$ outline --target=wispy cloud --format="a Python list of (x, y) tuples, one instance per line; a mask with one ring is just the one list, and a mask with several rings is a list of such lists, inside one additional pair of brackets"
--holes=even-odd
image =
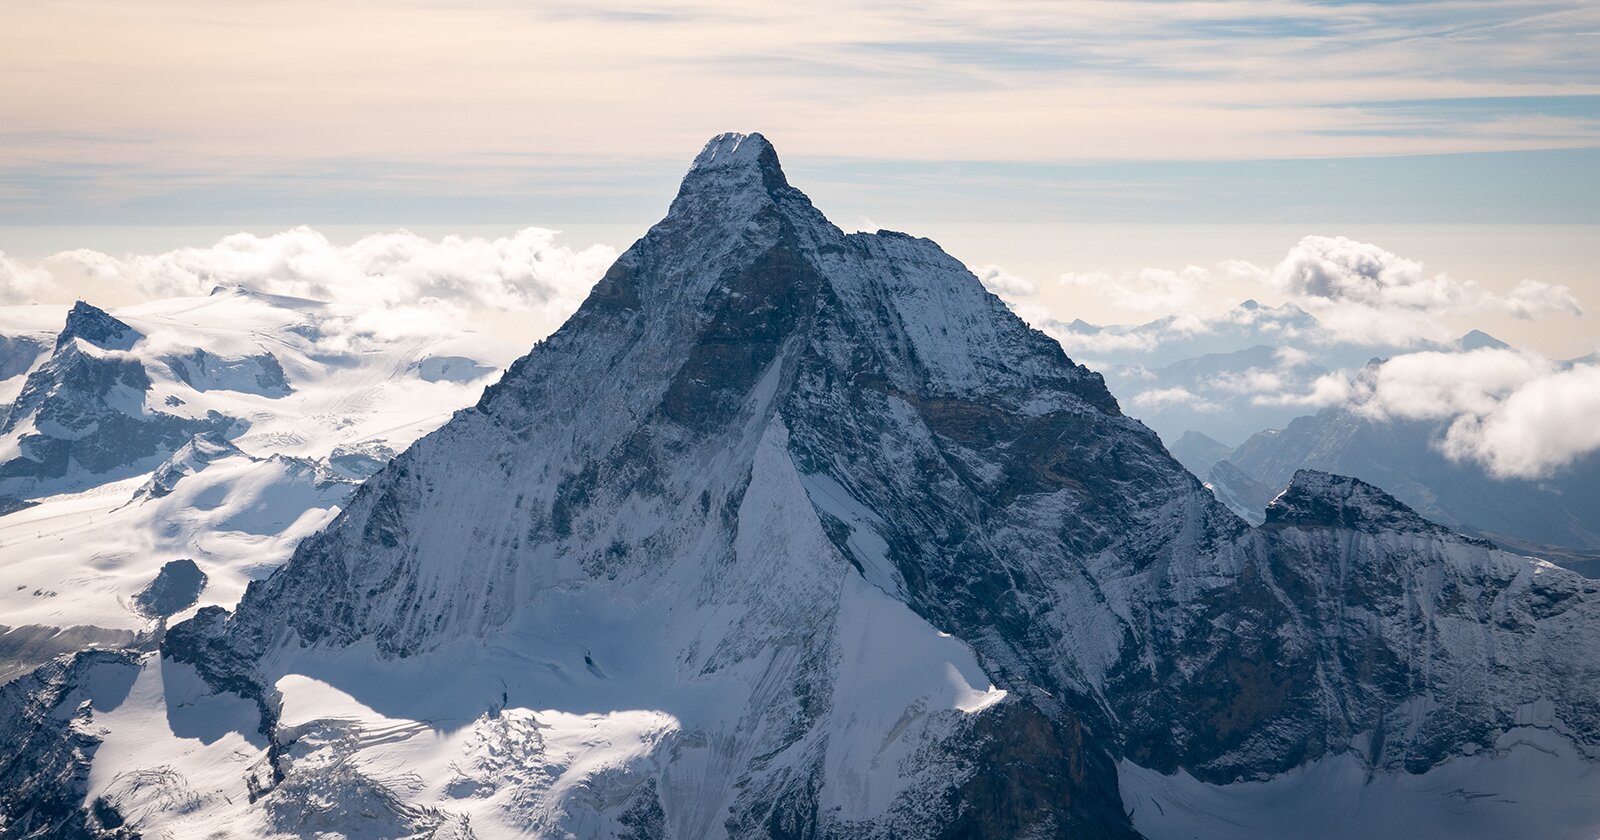
[(1584, 0), (1328, 4), (1303, 0), (1108, 2), (1104, 0), (934, 0), (918, 3), (753, 3), (737, 8), (648, 0), (551, 5), (492, 0), (447, 4), (388, 0), (244, 2), (57, 0), (9, 5), (1, 15), (11, 38), (0, 60), (0, 103), (8, 124), (0, 143), (6, 178), (88, 162), (155, 182), (182, 172), (241, 178), (293, 177), (331, 159), (412, 162), (417, 177), (508, 152), (577, 160), (603, 176), (607, 160), (681, 159), (717, 129), (754, 127), (780, 138), (788, 155), (875, 160), (1054, 162), (1311, 158), (1584, 147), (1600, 145), (1600, 69), (1592, 46), (1600, 9)]

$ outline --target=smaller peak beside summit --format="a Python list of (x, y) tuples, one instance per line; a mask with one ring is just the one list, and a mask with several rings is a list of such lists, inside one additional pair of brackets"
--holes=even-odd
[(79, 299), (68, 313), (64, 327), (57, 339), (55, 346), (57, 351), (75, 338), (80, 338), (103, 349), (112, 350), (127, 350), (142, 336), (128, 325), (112, 316), (105, 311)]
[(1265, 525), (1317, 526), (1345, 528), (1371, 533), (1383, 531), (1425, 532), (1443, 535), (1454, 535), (1449, 529), (1429, 521), (1378, 487), (1356, 478), (1308, 469), (1300, 469), (1295, 472), (1287, 489), (1270, 502), (1265, 511)]

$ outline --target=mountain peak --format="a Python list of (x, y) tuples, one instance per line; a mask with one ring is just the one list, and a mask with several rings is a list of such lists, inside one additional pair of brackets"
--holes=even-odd
[(1271, 502), (1266, 511), (1266, 524), (1325, 526), (1346, 528), (1373, 533), (1386, 530), (1451, 533), (1447, 529), (1428, 521), (1380, 488), (1355, 478), (1308, 469), (1300, 469), (1295, 472), (1287, 489)]
[(684, 179), (680, 194), (708, 189), (724, 192), (758, 189), (773, 193), (789, 187), (774, 147), (764, 136), (758, 133), (745, 134), (729, 132), (714, 136), (696, 157)]
[(57, 339), (55, 346), (58, 350), (75, 338), (81, 338), (104, 349), (128, 349), (140, 335), (126, 324), (99, 308), (79, 299), (68, 313), (64, 327)]
[(776, 153), (770, 142), (760, 133), (746, 134), (726, 131), (711, 138), (693, 162), (691, 169), (724, 168), (757, 164), (763, 157), (769, 157), (776, 164)]
[(1457, 347), (1463, 351), (1468, 351), (1487, 348), (1496, 349), (1509, 349), (1510, 345), (1481, 330), (1473, 329), (1459, 338), (1456, 343)]

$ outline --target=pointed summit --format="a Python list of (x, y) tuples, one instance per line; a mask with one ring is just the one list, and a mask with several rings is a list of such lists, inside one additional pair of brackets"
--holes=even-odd
[(1287, 489), (1271, 501), (1265, 512), (1265, 522), (1269, 524), (1336, 527), (1371, 533), (1383, 531), (1422, 532), (1450, 535), (1450, 530), (1428, 521), (1380, 488), (1355, 478), (1308, 469), (1298, 469)]
[(69, 312), (63, 329), (57, 338), (55, 349), (59, 350), (74, 338), (81, 338), (101, 348), (111, 350), (127, 350), (141, 336), (129, 326), (99, 308), (79, 300)]
[(1473, 329), (1459, 338), (1456, 342), (1457, 348), (1462, 351), (1469, 351), (1488, 348), (1493, 349), (1510, 349), (1510, 345), (1478, 329)]
[(781, 179), (783, 175), (774, 147), (759, 133), (745, 134), (730, 132), (714, 136), (696, 157), (691, 166), (690, 173), (718, 171), (754, 169), (774, 173)]
[(679, 198), (705, 194), (734, 195), (742, 194), (775, 197), (785, 193), (799, 193), (789, 186), (774, 148), (761, 134), (724, 133), (712, 138), (694, 160), (680, 187)]

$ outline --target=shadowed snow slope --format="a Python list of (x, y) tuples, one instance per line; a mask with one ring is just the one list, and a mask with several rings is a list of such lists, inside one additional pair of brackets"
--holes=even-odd
[[(1019, 320), (935, 244), (898, 233), (842, 234), (785, 180), (772, 147), (759, 135), (720, 135), (697, 157), (666, 217), (617, 261), (570, 322), (516, 363), (477, 405), (417, 442), (364, 484), (341, 513), (268, 579), (252, 583), (233, 615), (212, 607), (166, 633), (161, 656), (119, 666), (125, 700), (105, 712), (48, 682), (1, 709), (65, 708), (97, 740), (88, 775), (53, 771), (35, 796), (103, 804), (77, 816), (84, 832), (118, 821), (171, 836), (702, 837), (1121, 837), (1217, 833), (1268, 784), (1290, 802), (1331, 773), (1398, 803), (1372, 826), (1421, 825), (1453, 795), (1394, 796), (1409, 774), (1456, 773), (1464, 756), (1492, 766), (1506, 734), (1533, 728), (1561, 750), (1540, 754), (1569, 771), (1600, 742), (1594, 647), (1600, 636), (1596, 591), (1579, 578), (1432, 526), (1374, 488), (1334, 476), (1303, 472), (1264, 526), (1252, 529), (1175, 462), (1150, 430), (1123, 415), (1099, 378)], [(1538, 789), (1510, 791), (1535, 837), (1600, 823), (1588, 799), (1541, 824)], [(1185, 802), (1193, 818), (1179, 824), (1145, 816)], [(1261, 830), (1295, 833), (1294, 814)], [(45, 750), (50, 769), (72, 761)]]

